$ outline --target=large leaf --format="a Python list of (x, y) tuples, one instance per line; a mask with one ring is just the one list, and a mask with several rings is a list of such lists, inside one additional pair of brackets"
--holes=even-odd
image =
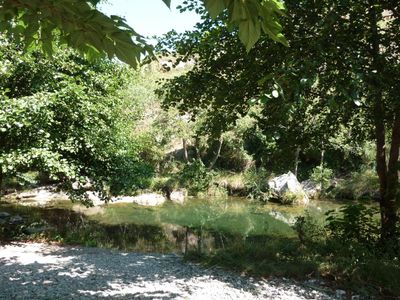
[[(76, 49), (88, 57), (101, 56), (117, 57), (124, 62), (134, 67), (137, 66), (138, 59), (151, 48), (146, 43), (143, 38), (130, 27), (123, 18), (115, 16), (107, 16), (96, 9), (97, 0), (0, 0), (0, 32), (25, 42), (26, 46), (35, 45), (44, 50), (47, 54), (51, 54), (52, 44), (56, 39)], [(229, 24), (239, 28), (239, 36), (248, 51), (256, 43), (261, 34), (261, 30), (280, 43), (287, 44), (280, 27), (277, 18), (284, 8), (280, 0), (214, 0), (204, 0), (204, 5), (212, 17), (216, 17), (225, 10), (228, 10)], [(171, 0), (161, 0), (170, 8)], [(123, 34), (113, 34), (118, 32)]]
[[(134, 31), (122, 18), (115, 16), (109, 17), (97, 10), (94, 5), (99, 1), (87, 0), (88, 1), (77, 0), (23, 0), (19, 1), (5, 0), (0, 0), (0, 31), (5, 34), (16, 37), (25, 42), (28, 46), (34, 43), (50, 55), (52, 51), (51, 45), (55, 40), (59, 40), (73, 47), (88, 57), (105, 56), (116, 57), (134, 67), (137, 67), (138, 57), (148, 49), (141, 36)], [(164, 1), (168, 6), (170, 1)], [(112, 34), (118, 32), (122, 34)]]
[(226, 7), (225, 4), (225, 0), (204, 0), (204, 4), (207, 10), (212, 18), (216, 18)]
[[(272, 39), (281, 43), (287, 46), (287, 42), (282, 33), (282, 28), (278, 21), (278, 16), (283, 14), (284, 6), (280, 0), (265, 0), (260, 2), (259, 0), (231, 0), (221, 1), (219, 0), (214, 2), (225, 3), (229, 18), (229, 27), (238, 27), (240, 39), (248, 51), (250, 50), (259, 39), (261, 35), (261, 29), (265, 34), (269, 35)], [(208, 1), (205, 0), (206, 7), (210, 12), (210, 8), (206, 5)]]
[(171, 0), (162, 0), (168, 7), (169, 8), (170, 8), (171, 2)]
[(246, 50), (249, 51), (259, 39), (261, 34), (260, 24), (259, 23), (255, 23), (251, 20), (245, 20), (247, 21), (242, 21), (239, 26), (239, 37), (242, 42), (246, 47)]

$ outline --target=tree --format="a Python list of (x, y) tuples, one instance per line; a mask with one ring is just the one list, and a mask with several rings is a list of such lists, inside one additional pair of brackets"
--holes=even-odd
[[(356, 0), (338, 1), (285, 1), (288, 11), (288, 17), (284, 22), (285, 34), (292, 47), (287, 48), (263, 38), (246, 56), (242, 47), (236, 41), (237, 32), (232, 32), (221, 26), (225, 21), (226, 15), (219, 20), (212, 21), (205, 17), (203, 23), (198, 25), (195, 31), (181, 35), (170, 33), (160, 44), (165, 49), (173, 49), (183, 60), (189, 57), (196, 57), (197, 66), (186, 75), (169, 81), (160, 91), (164, 94), (166, 103), (194, 114), (201, 108), (207, 108), (217, 121), (224, 120), (231, 123), (247, 112), (253, 103), (259, 103), (265, 107), (263, 121), (277, 130), (281, 127), (284, 134), (293, 133), (293, 144), (304, 142), (307, 136), (317, 137), (320, 143), (326, 142), (342, 124), (350, 128), (353, 137), (372, 138), (376, 140), (376, 159), (377, 173), (380, 179), (380, 201), (382, 240), (387, 241), (395, 237), (397, 218), (398, 167), (400, 139), (400, 103), (397, 99), (400, 85), (399, 42), (400, 9), (397, 1), (384, 1), (379, 4), (368, 1)], [(308, 117), (325, 115), (321, 122), (313, 122), (303, 116), (309, 107)], [(292, 131), (294, 123), (300, 131)], [(386, 139), (391, 146), (387, 153)]]
[(119, 89), (126, 84), (130, 75), (126, 69), (106, 60), (101, 60), (94, 63), (83, 59), (74, 51), (64, 48), (56, 49), (54, 53), (55, 60), (49, 60), (39, 52), (35, 52), (25, 54), (21, 51), (22, 47), (3, 39), (0, 43), (0, 102), (2, 109), (0, 113), (0, 164), (2, 176), (12, 176), (32, 170), (45, 174), (52, 180), (65, 183), (68, 188), (75, 181), (84, 182), (89, 178), (98, 191), (103, 191), (105, 186), (109, 187), (111, 193), (115, 193), (145, 187), (146, 181), (153, 174), (152, 166), (143, 162), (140, 158), (141, 144), (126, 133), (130, 124), (123, 116), (122, 100), (118, 93)]
[[(143, 54), (152, 53), (152, 48), (146, 44), (145, 39), (126, 23), (123, 18), (116, 16), (106, 16), (95, 7), (101, 0), (0, 0), (0, 32), (23, 42), (27, 48), (33, 45), (38, 45), (50, 56), (53, 52), (53, 42), (57, 40), (76, 49), (89, 58), (97, 57), (106, 55), (110, 58), (114, 57), (135, 67)], [(204, 5), (214, 18), (227, 9), (229, 13), (229, 24), (239, 28), (240, 38), (249, 50), (256, 42), (263, 31), (272, 38), (282, 43), (287, 43), (281, 32), (277, 17), (282, 14), (284, 7), (280, 0), (204, 0)], [(171, 0), (162, 0), (169, 7)]]

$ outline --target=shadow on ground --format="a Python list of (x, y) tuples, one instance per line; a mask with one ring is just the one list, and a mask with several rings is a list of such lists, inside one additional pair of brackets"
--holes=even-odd
[(95, 248), (63, 247), (41, 244), (11, 244), (0, 248), (0, 298), (13, 299), (17, 298), (28, 299), (49, 299), (81, 298), (86, 299), (113, 298), (170, 299), (195, 297), (201, 294), (207, 295), (213, 288), (216, 297), (224, 295), (235, 298), (240, 297), (252, 297), (257, 291), (257, 284), (250, 278), (224, 274), (204, 269), (192, 264), (187, 264), (177, 255), (170, 255), (126, 253)]

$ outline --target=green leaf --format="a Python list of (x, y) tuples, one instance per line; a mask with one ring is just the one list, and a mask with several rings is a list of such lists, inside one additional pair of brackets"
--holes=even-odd
[(224, 0), (204, 0), (204, 4), (211, 17), (215, 19), (215, 17), (216, 19), (221, 12), (226, 8)]
[(249, 52), (254, 45), (258, 40), (260, 37), (261, 32), (259, 23), (255, 23), (251, 20), (247, 20), (249, 21), (242, 21), (239, 25), (239, 37), (242, 42), (245, 46), (247, 51)]
[(166, 7), (170, 8), (171, 4), (171, 0), (161, 0), (168, 6)]

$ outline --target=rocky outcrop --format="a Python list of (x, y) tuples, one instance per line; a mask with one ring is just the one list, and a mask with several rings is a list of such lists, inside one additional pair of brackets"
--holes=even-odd
[(321, 192), (321, 184), (319, 184), (312, 180), (309, 179), (302, 182), (301, 181), (301, 185), (304, 191), (309, 198), (317, 198), (319, 193)]
[(133, 203), (144, 206), (157, 206), (161, 205), (165, 203), (166, 199), (163, 195), (154, 193), (145, 193), (147, 194), (143, 194), (136, 196), (126, 196), (116, 197), (112, 199), (111, 204), (124, 203)]
[(309, 199), (297, 178), (290, 170), (287, 174), (283, 174), (268, 181), (268, 185), (270, 189), (275, 195), (277, 199), (281, 202), (285, 204), (298, 204), (305, 205), (309, 203)]

